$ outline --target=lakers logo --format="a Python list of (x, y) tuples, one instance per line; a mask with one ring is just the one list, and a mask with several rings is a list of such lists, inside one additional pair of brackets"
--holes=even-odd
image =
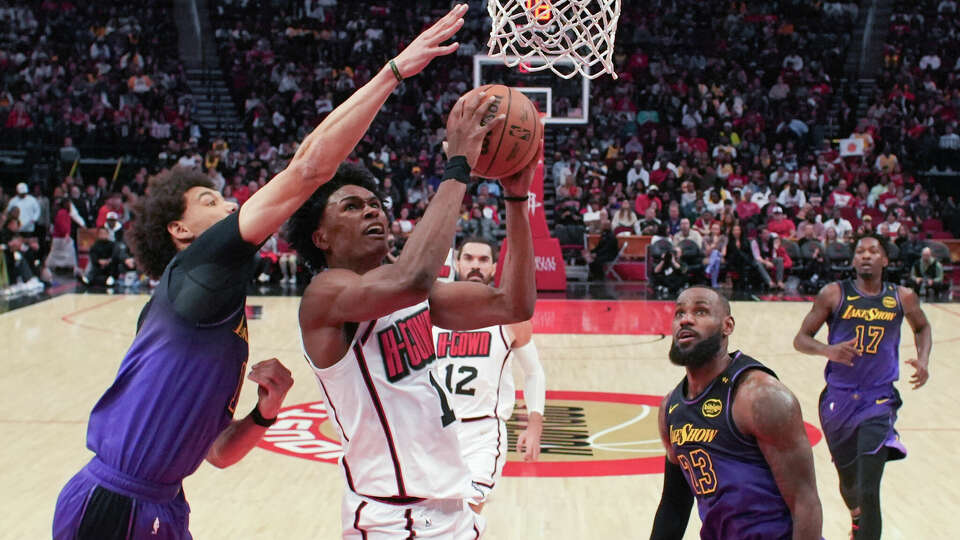
[(702, 415), (706, 417), (711, 418), (719, 416), (722, 410), (722, 402), (718, 399), (709, 399), (705, 401), (701, 408)]
[(686, 443), (690, 442), (711, 443), (718, 433), (718, 429), (698, 428), (689, 423), (679, 427), (670, 426), (670, 442), (678, 446), (682, 446)]
[(892, 297), (886, 296), (882, 299), (882, 302), (883, 306), (889, 309), (894, 309), (897, 305), (896, 299)]
[(249, 343), (248, 337), (248, 333), (247, 320), (245, 315), (242, 315), (237, 327), (234, 329), (234, 333), (246, 342)]
[[(862, 319), (866, 321), (892, 321), (896, 317), (896, 313), (891, 311), (885, 311), (877, 308), (859, 309), (849, 304), (841, 317), (843, 319)], [(893, 302), (895, 308), (896, 302), (893, 298), (885, 297), (883, 301), (884, 305), (887, 306), (887, 300)]]

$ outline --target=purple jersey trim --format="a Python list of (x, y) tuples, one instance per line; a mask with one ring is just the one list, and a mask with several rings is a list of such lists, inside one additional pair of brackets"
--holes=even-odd
[(407, 495), (405, 489), (401, 467), (395, 445), (386, 415), (367, 366), (362, 346), (359, 343), (354, 345), (354, 350), (361, 373), (384, 432), (388, 447), (394, 467), (398, 490), (398, 496), (403, 497)]
[(759, 369), (765, 372), (767, 371), (760, 366), (756, 365), (748, 365), (740, 369), (731, 376), (730, 387), (726, 400), (727, 404), (727, 410), (725, 415), (728, 426), (733, 436), (743, 444), (753, 447), (758, 447), (755, 438), (751, 440), (743, 433), (738, 428), (733, 417), (733, 402), (734, 392), (738, 386), (736, 382), (738, 377), (744, 372), (753, 369)]

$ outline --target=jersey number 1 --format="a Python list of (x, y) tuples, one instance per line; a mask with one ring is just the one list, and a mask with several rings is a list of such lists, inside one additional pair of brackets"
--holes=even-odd
[(430, 383), (437, 392), (439, 397), (442, 412), (441, 419), (442, 426), (445, 427), (454, 422), (456, 418), (454, 411), (450, 407), (446, 395), (443, 389), (435, 380), (432, 372), (428, 374)]

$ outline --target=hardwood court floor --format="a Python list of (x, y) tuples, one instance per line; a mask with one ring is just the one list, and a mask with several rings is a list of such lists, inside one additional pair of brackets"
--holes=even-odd
[[(49, 537), (54, 502), (61, 487), (91, 456), (84, 443), (88, 412), (111, 380), (133, 335), (137, 316), (147, 296), (67, 295), (0, 315), (0, 341), (3, 345), (4, 390), (0, 419), (5, 441), (0, 450), (0, 483), (8, 491), (0, 508), (0, 538), (29, 539)], [(885, 539), (952, 538), (960, 499), (957, 477), (960, 422), (957, 418), (959, 367), (953, 361), (960, 337), (960, 306), (951, 303), (924, 306), (933, 326), (934, 342), (930, 383), (918, 392), (899, 384), (905, 401), (898, 426), (911, 455), (905, 461), (889, 464), (882, 484)], [(343, 481), (335, 465), (292, 458), (258, 448), (236, 466), (221, 471), (205, 464), (184, 485), (193, 510), (191, 530), (197, 539), (338, 539)], [(485, 511), (489, 539), (589, 539), (648, 538), (661, 487), (661, 474), (642, 475), (562, 478), (510, 477), (502, 479)], [(665, 358), (670, 340), (641, 335), (545, 334), (536, 335), (550, 390), (587, 391), (662, 395), (674, 386), (683, 374)], [(790, 342), (810, 304), (736, 302), (732, 307), (738, 325), (731, 343), (770, 365), (799, 397), (807, 422), (819, 427), (815, 405), (822, 386), (823, 360), (794, 353)], [(263, 307), (263, 318), (250, 322), (251, 363), (275, 355), (293, 371), (296, 382), (288, 395), (287, 404), (319, 401), (319, 390), (300, 352), (296, 316), (298, 298), (258, 297), (248, 301)], [(819, 488), (825, 515), (824, 537), (828, 539), (846, 538), (850, 520), (837, 492), (837, 478), (823, 441), (814, 446)], [(255, 402), (256, 386), (245, 383), (237, 414), (245, 414)], [(913, 336), (905, 324), (901, 350), (904, 360), (913, 357)], [(685, 538), (697, 538), (698, 523), (694, 515)]]

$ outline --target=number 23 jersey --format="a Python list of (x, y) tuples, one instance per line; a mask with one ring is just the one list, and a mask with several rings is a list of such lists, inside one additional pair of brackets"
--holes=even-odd
[(686, 377), (671, 393), (667, 406), (666, 422), (670, 443), (695, 498), (702, 523), (701, 538), (751, 540), (789, 539), (792, 535), (792, 518), (768, 465), (754, 438), (746, 436), (736, 428), (732, 414), (734, 391), (738, 381), (748, 370), (759, 369), (774, 375), (770, 369), (751, 358), (736, 351), (729, 366), (699, 395), (690, 400), (686, 399)]
[(471, 494), (468, 470), (460, 455), (454, 414), (447, 397), (432, 371), (436, 358), (432, 340), (429, 304), (425, 301), (376, 320), (359, 323), (346, 355), (330, 368), (318, 369), (307, 359), (318, 380), (330, 415), (340, 435), (344, 453), (340, 461), (349, 489), (362, 496), (388, 498), (461, 499)]

